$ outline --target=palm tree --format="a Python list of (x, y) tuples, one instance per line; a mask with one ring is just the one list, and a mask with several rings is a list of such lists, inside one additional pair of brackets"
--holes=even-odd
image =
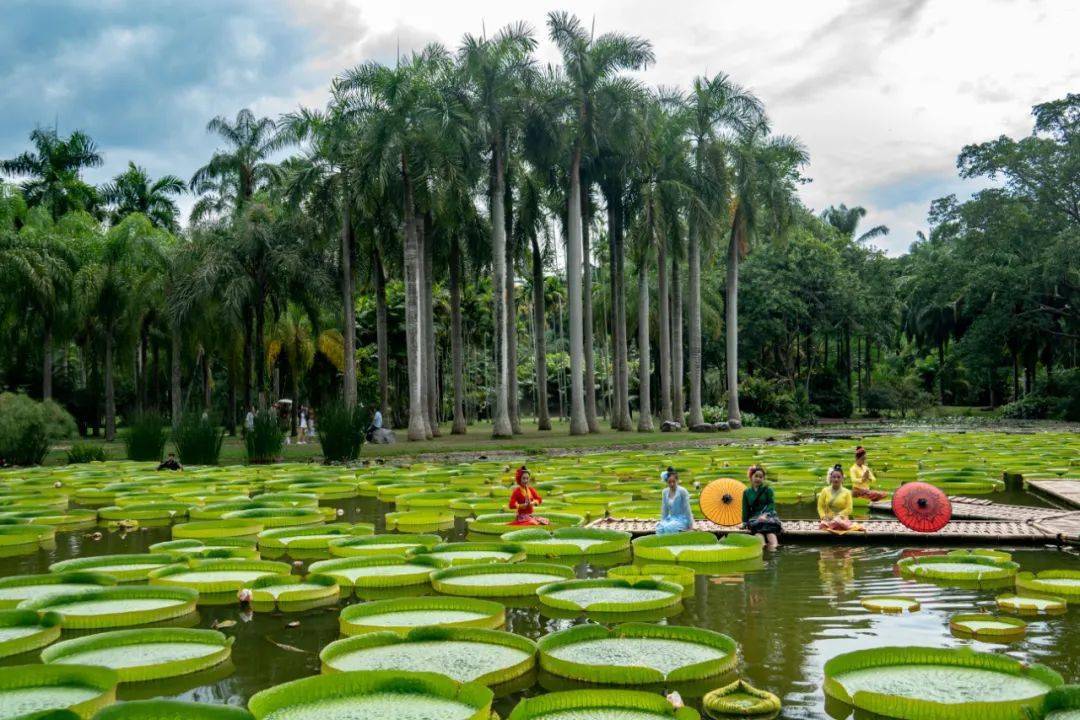
[(858, 224), (867, 214), (866, 209), (860, 206), (849, 208), (842, 203), (838, 206), (831, 206), (822, 211), (821, 216), (826, 222), (847, 237), (860, 244), (875, 238), (884, 236), (889, 233), (889, 228), (884, 225), (878, 225), (861, 234), (857, 234)]
[(103, 160), (93, 140), (83, 132), (75, 130), (66, 138), (61, 138), (55, 129), (36, 128), (30, 135), (30, 140), (36, 151), (27, 151), (11, 159), (0, 161), (0, 172), (16, 177), (27, 177), (20, 187), (29, 206), (44, 206), (56, 220), (70, 211), (79, 210), (92, 211), (97, 201), (97, 193), (94, 187), (82, 181), (80, 176), (82, 169), (102, 166)]
[(694, 199), (688, 210), (688, 347), (690, 399), (688, 425), (692, 427), (703, 423), (701, 388), (702, 327), (701, 320), (701, 260), (702, 242), (713, 238), (727, 212), (730, 177), (720, 133), (727, 130), (744, 131), (763, 115), (761, 101), (721, 72), (712, 77), (695, 77), (688, 99), (688, 108), (693, 158)]
[(585, 383), (593, 393), (593, 378), (585, 378), (582, 281), (583, 260), (581, 167), (583, 155), (592, 152), (596, 146), (596, 127), (594, 111), (597, 87), (623, 69), (639, 69), (654, 59), (650, 43), (640, 38), (613, 33), (595, 37), (585, 29), (577, 18), (565, 12), (553, 12), (548, 15), (549, 34), (562, 56), (569, 98), (568, 119), (571, 141), (567, 201), (568, 205), (567, 238), (567, 275), (571, 376), (570, 434), (584, 434), (597, 425), (593, 417), (591, 424), (585, 413)]
[(278, 132), (277, 124), (270, 118), (258, 118), (247, 108), (239, 111), (232, 122), (223, 116), (218, 116), (209, 121), (206, 128), (207, 132), (219, 135), (226, 143), (228, 149), (215, 151), (208, 163), (195, 171), (189, 183), (193, 192), (200, 196), (206, 194), (230, 196), (234, 203), (232, 210), (238, 211), (260, 190), (268, 186), (278, 175), (278, 167), (267, 160), (277, 151), (286, 145), (292, 138)]
[(173, 197), (182, 194), (186, 187), (184, 181), (174, 175), (165, 175), (153, 181), (145, 169), (129, 162), (127, 170), (115, 177), (112, 181), (101, 188), (101, 195), (104, 202), (112, 207), (109, 214), (110, 220), (113, 224), (118, 224), (126, 215), (137, 212), (145, 215), (154, 226), (175, 233), (180, 229), (177, 221), (179, 210)]
[(760, 235), (777, 238), (783, 235), (792, 222), (797, 204), (796, 185), (799, 179), (798, 169), (808, 161), (807, 152), (797, 139), (787, 136), (771, 136), (766, 121), (762, 119), (739, 133), (730, 148), (734, 177), (732, 203), (734, 207), (728, 244), (725, 297), (726, 359), (728, 395), (728, 421), (737, 427), (741, 425), (738, 386), (738, 294), (739, 262), (749, 251), (752, 242)]
[(542, 248), (539, 238), (544, 229), (544, 216), (541, 180), (534, 172), (521, 176), (518, 195), (519, 201), (515, 231), (523, 238), (527, 238), (531, 249), (531, 275), (530, 286), (532, 298), (532, 328), (534, 344), (534, 358), (536, 378), (536, 410), (538, 430), (551, 430), (551, 423), (548, 406), (547, 374), (546, 324), (544, 262), (546, 247)]

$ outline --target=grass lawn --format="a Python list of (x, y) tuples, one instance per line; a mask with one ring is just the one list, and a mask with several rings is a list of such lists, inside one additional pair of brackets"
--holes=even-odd
[[(615, 432), (602, 423), (601, 433), (582, 436), (569, 436), (567, 423), (554, 422), (552, 431), (538, 431), (534, 422), (523, 422), (523, 434), (510, 439), (496, 440), (491, 438), (491, 423), (479, 423), (469, 426), (467, 435), (450, 435), (450, 423), (442, 425), (442, 437), (422, 442), (407, 442), (404, 429), (395, 430), (399, 442), (392, 445), (364, 445), (361, 458), (398, 457), (460, 453), (482, 454), (499, 451), (512, 451), (527, 455), (538, 455), (553, 451), (572, 450), (597, 451), (655, 446), (680, 446), (700, 444), (762, 441), (767, 438), (783, 438), (789, 434), (785, 431), (756, 427), (721, 433), (702, 434), (685, 431), (668, 433)], [(284, 447), (284, 461), (289, 462), (308, 462), (321, 455), (319, 443), (301, 445), (292, 444)], [(238, 464), (244, 462), (244, 448), (241, 438), (226, 437), (222, 443), (221, 464)], [(88, 442), (101, 442), (109, 459), (125, 459), (125, 449), (122, 441), (107, 443), (87, 437)], [(67, 443), (53, 448), (46, 459), (46, 465), (64, 464)], [(172, 450), (172, 445), (168, 442), (166, 450)]]

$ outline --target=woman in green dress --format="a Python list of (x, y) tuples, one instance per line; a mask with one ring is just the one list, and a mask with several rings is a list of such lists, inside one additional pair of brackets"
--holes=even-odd
[(750, 486), (744, 491), (742, 504), (743, 508), (742, 512), (743, 524), (751, 534), (764, 535), (768, 549), (775, 549), (779, 546), (777, 536), (783, 531), (775, 509), (775, 499), (773, 489), (765, 483), (765, 469), (759, 465), (754, 465), (747, 470)]

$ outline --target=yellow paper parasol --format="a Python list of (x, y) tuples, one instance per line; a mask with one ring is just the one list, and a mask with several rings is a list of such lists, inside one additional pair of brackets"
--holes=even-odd
[(742, 497), (745, 489), (743, 483), (737, 480), (729, 478), (722, 478), (709, 483), (701, 493), (699, 501), (702, 511), (707, 518), (718, 525), (727, 526), (739, 525), (742, 521)]

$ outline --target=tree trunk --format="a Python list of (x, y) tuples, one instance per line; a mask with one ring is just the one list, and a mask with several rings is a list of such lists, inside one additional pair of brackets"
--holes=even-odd
[(182, 413), (181, 361), (181, 333), (178, 325), (175, 321), (170, 325), (171, 334), (170, 379), (171, 423), (174, 429), (179, 425)]
[(467, 428), (463, 404), (464, 392), (464, 384), (463, 373), (464, 369), (460, 281), (461, 263), (458, 235), (452, 235), (450, 242), (449, 288), (451, 317), (451, 345), (453, 384), (453, 422), (451, 434), (466, 434)]
[(537, 238), (534, 233), (531, 238), (532, 252), (533, 327), (536, 382), (537, 421), (538, 429), (543, 431), (552, 429), (548, 407), (546, 354), (546, 333), (544, 280), (542, 256)]
[(662, 421), (672, 421), (671, 386), (671, 342), (669, 310), (670, 306), (669, 289), (667, 279), (667, 245), (666, 240), (653, 233), (656, 241), (657, 256), (659, 344), (658, 342), (661, 417)]
[(511, 371), (508, 350), (509, 322), (506, 298), (506, 250), (507, 246), (505, 212), (505, 168), (501, 140), (492, 143), (493, 184), (489, 198), (491, 219), (492, 277), (496, 346), (496, 373), (494, 413), (492, 432), (493, 438), (507, 438), (512, 436), (513, 432), (509, 414), (510, 382), (509, 375)]
[(670, 316), (672, 351), (672, 390), (673, 412), (674, 419), (681, 424), (685, 422), (684, 411), (683, 378), (684, 374), (683, 363), (683, 299), (679, 269), (677, 258), (673, 252), (671, 260), (671, 275), (670, 282), (671, 286), (672, 304)]
[[(253, 313), (250, 304), (245, 303), (243, 310), (243, 400), (245, 411), (253, 407), (252, 392), (252, 379), (253, 361), (252, 357)], [(179, 423), (179, 415), (173, 421)], [(179, 343), (174, 351), (178, 353)], [(179, 353), (175, 359), (179, 361)], [(177, 380), (177, 388), (179, 388), (179, 380)], [(173, 342), (180, 343), (175, 338)], [(179, 368), (175, 371), (179, 374)]]
[(114, 330), (111, 322), (106, 329), (105, 338), (104, 367), (105, 429), (105, 441), (110, 442), (115, 439), (116, 429), (116, 418), (114, 376)]
[(688, 315), (689, 392), (690, 391), (688, 424), (690, 427), (704, 423), (701, 388), (702, 374), (701, 292), (700, 288), (701, 266), (700, 237), (697, 221), (691, 220), (688, 237)]
[(568, 200), (567, 269), (568, 321), (571, 396), (570, 401), (570, 435), (582, 435), (589, 432), (585, 409), (583, 380), (585, 365), (583, 338), (582, 261), (582, 219), (580, 174), (581, 148), (575, 148), (572, 157), (569, 179)]
[(650, 395), (650, 359), (649, 336), (649, 298), (647, 264), (647, 253), (640, 260), (637, 274), (638, 288), (638, 339), (639, 361), (639, 415), (637, 428), (639, 432), (651, 432), (653, 428)]
[(227, 366), (228, 370), (228, 416), (226, 422), (228, 434), (234, 437), (236, 436), (237, 421), (237, 402), (235, 370), (235, 362), (229, 362)]
[(352, 268), (353, 243), (350, 200), (347, 192), (343, 192), (342, 203), (341, 264), (341, 288), (343, 304), (343, 347), (344, 361), (343, 384), (343, 402), (348, 409), (356, 408), (357, 400), (356, 336), (355, 327), (355, 305), (353, 287), (354, 282)]
[(432, 438), (442, 435), (439, 428), (437, 373), (435, 358), (435, 334), (433, 316), (433, 262), (434, 240), (429, 215), (425, 214), (419, 221), (418, 227), (423, 229), (418, 235), (419, 244), (423, 251), (422, 292), (424, 371), (425, 382), (424, 393), (429, 433)]
[(52, 399), (52, 383), (53, 379), (52, 356), (52, 351), (53, 331), (51, 319), (47, 318), (45, 319), (42, 343), (43, 358), (42, 363), (42, 400), (45, 401)]
[(505, 260), (506, 276), (504, 301), (507, 324), (506, 332), (508, 367), (508, 411), (512, 432), (515, 436), (521, 434), (519, 386), (517, 375), (518, 356), (517, 339), (517, 315), (515, 284), (515, 262), (517, 251), (513, 228), (513, 205), (512, 182), (504, 181), (504, 192), (505, 224), (507, 244)]
[(943, 407), (945, 404), (945, 378), (944, 374), (945, 364), (945, 350), (944, 343), (939, 341), (938, 344), (938, 365), (937, 376), (939, 388), (939, 402)]
[(385, 284), (385, 274), (382, 259), (382, 249), (377, 243), (373, 251), (374, 269), (373, 267), (376, 306), (376, 332), (378, 363), (379, 401), (378, 405), (383, 417), (384, 427), (390, 428), (392, 415), (389, 401), (389, 368), (387, 326), (387, 306)]
[(599, 433), (595, 391), (595, 365), (593, 341), (594, 340), (592, 290), (592, 278), (590, 244), (590, 232), (591, 204), (588, 184), (583, 184), (581, 188), (582, 198), (581, 197), (582, 276), (583, 288), (582, 292), (583, 308), (583, 343), (585, 367), (584, 385), (586, 422), (590, 433)]
[(410, 441), (427, 440), (428, 433), (423, 386), (423, 340), (421, 322), (420, 283), (421, 260), (416, 233), (412, 183), (407, 167), (407, 157), (402, 154), (402, 174), (404, 189), (404, 201), (403, 214), (405, 226), (404, 257), (406, 311), (406, 340), (408, 361), (409, 415), (407, 436)]
[(201, 363), (203, 394), (203, 409), (208, 415), (212, 407), (211, 386), (211, 373), (209, 353), (204, 352)]
[(255, 309), (255, 345), (253, 349), (259, 411), (266, 411), (268, 406), (266, 367), (266, 357), (264, 333), (265, 329), (265, 298), (263, 288), (259, 288)]
[(613, 196), (613, 202), (609, 202), (609, 234), (611, 239), (612, 295), (614, 351), (615, 403), (613, 411), (613, 428), (626, 432), (632, 429), (629, 400), (628, 340), (627, 335), (625, 280), (625, 258), (622, 197)]
[(741, 209), (737, 207), (728, 250), (728, 260), (726, 272), (725, 305), (726, 373), (728, 389), (728, 420), (742, 423), (739, 406), (738, 381), (738, 279), (741, 239)]

